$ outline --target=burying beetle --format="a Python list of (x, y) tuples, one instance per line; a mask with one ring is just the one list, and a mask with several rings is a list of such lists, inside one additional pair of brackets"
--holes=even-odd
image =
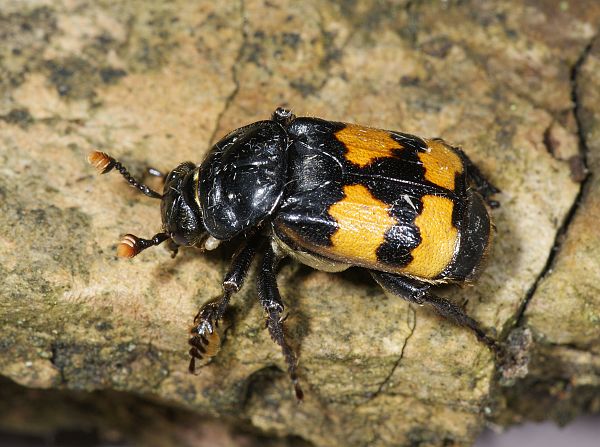
[(118, 256), (132, 257), (149, 247), (168, 241), (175, 255), (178, 246), (194, 246), (209, 250), (240, 235), (243, 241), (223, 281), (223, 295), (202, 306), (195, 318), (190, 338), (190, 371), (194, 372), (197, 359), (209, 358), (217, 352), (220, 342), (215, 328), (226, 309), (231, 296), (241, 289), (252, 260), (258, 254), (261, 258), (257, 282), (258, 296), (267, 316), (267, 326), (272, 339), (281, 347), (298, 400), (304, 395), (298, 382), (296, 356), (286, 341), (283, 324), (284, 304), (277, 287), (276, 270), (281, 260), (288, 257), (319, 270), (336, 273), (355, 265), (367, 269), (385, 291), (414, 303), (431, 305), (440, 315), (470, 330), (495, 353), (501, 352), (498, 343), (487, 335), (480, 325), (455, 304), (430, 292), (431, 287), (438, 284), (470, 282), (475, 279), (490, 247), (493, 229), (489, 208), (499, 204), (489, 198), (498, 191), (460, 149), (449, 145), (440, 139), (424, 139), (408, 134), (307, 117), (296, 117), (288, 110), (279, 107), (269, 120), (259, 121), (233, 131), (213, 146), (200, 166), (190, 161), (180, 164), (166, 176), (162, 195), (134, 179), (118, 161), (102, 152), (91, 152), (89, 160), (102, 174), (117, 169), (131, 185), (150, 197), (160, 199), (163, 230), (148, 240), (127, 234), (118, 246)]

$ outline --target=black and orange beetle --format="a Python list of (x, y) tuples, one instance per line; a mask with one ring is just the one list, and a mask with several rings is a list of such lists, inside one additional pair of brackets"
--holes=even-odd
[(196, 360), (214, 355), (218, 341), (216, 326), (223, 316), (231, 296), (241, 288), (255, 254), (261, 257), (257, 281), (258, 297), (265, 311), (270, 335), (283, 351), (298, 399), (303, 395), (296, 375), (297, 361), (285, 338), (283, 324), (284, 305), (277, 286), (275, 269), (283, 258), (290, 257), (321, 271), (338, 272), (353, 266), (365, 267), (385, 291), (414, 303), (431, 305), (440, 315), (472, 330), (479, 339), (497, 353), (500, 346), (458, 306), (431, 293), (430, 288), (437, 284), (469, 282), (475, 278), (490, 247), (493, 226), (488, 208), (499, 205), (489, 198), (498, 191), (460, 149), (449, 145), (440, 139), (424, 139), (408, 134), (307, 117), (297, 117), (287, 110), (278, 107), (270, 120), (259, 121), (233, 131), (215, 144), (200, 166), (190, 162), (181, 163), (166, 176), (162, 195), (135, 180), (119, 162), (102, 152), (93, 152), (88, 159), (103, 173), (116, 169), (135, 187), (150, 197), (161, 199), (163, 230), (148, 240), (127, 234), (117, 248), (119, 256), (132, 257), (149, 247), (168, 241), (175, 254), (178, 246), (193, 246), (211, 250), (224, 241), (239, 240), (240, 246), (223, 281), (223, 294), (201, 307), (195, 318), (190, 338), (190, 371), (194, 372)]

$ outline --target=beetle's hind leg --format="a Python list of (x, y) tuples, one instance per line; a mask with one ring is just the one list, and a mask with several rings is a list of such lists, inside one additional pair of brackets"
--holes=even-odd
[(492, 195), (502, 192), (488, 180), (478, 167), (467, 155), (461, 148), (454, 147), (462, 159), (466, 169), (468, 179), (474, 186), (478, 193), (482, 195), (487, 204), (492, 208), (496, 208), (501, 205), (498, 201), (491, 199)]
[(374, 271), (370, 271), (371, 275), (382, 288), (393, 295), (403, 298), (410, 302), (418, 304), (428, 304), (440, 315), (458, 325), (470, 329), (477, 337), (482, 342), (498, 357), (502, 357), (503, 353), (501, 345), (495, 340), (486, 334), (478, 322), (467, 315), (460, 307), (448, 300), (437, 296), (429, 292), (431, 285), (420, 281), (389, 273)]
[(223, 292), (221, 296), (208, 302), (201, 307), (194, 319), (194, 324), (190, 332), (190, 337), (188, 341), (191, 347), (189, 353), (191, 357), (189, 367), (190, 372), (195, 372), (196, 366), (196, 360), (201, 360), (213, 357), (220, 347), (220, 338), (217, 331), (218, 325), (226, 310), (231, 296), (242, 288), (251, 263), (261, 242), (259, 236), (254, 236), (243, 244), (234, 256), (229, 269), (222, 283)]
[(279, 292), (276, 280), (276, 272), (279, 262), (284, 258), (276, 253), (270, 244), (265, 252), (257, 281), (257, 288), (260, 301), (267, 315), (266, 325), (272, 338), (281, 348), (288, 367), (288, 372), (294, 387), (296, 396), (299, 401), (303, 399), (303, 392), (299, 384), (296, 371), (297, 365), (297, 360), (295, 354), (286, 341), (283, 323), (285, 319), (283, 315), (284, 307), (281, 296)]

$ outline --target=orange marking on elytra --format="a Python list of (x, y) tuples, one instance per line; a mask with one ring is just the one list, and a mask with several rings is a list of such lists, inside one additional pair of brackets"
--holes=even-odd
[(335, 254), (343, 259), (357, 259), (370, 264), (377, 264), (377, 250), (384, 241), (385, 233), (398, 222), (388, 214), (389, 205), (376, 199), (364, 185), (350, 185), (344, 187), (345, 198), (331, 206), (328, 212), (337, 222), (338, 228), (331, 238)]
[(463, 172), (463, 162), (459, 155), (450, 147), (441, 141), (435, 140), (425, 140), (428, 147), (428, 152), (419, 152), (418, 156), (425, 169), (425, 179), (436, 185), (453, 191), (455, 187), (455, 175)]
[(351, 124), (347, 124), (344, 128), (334, 133), (337, 140), (344, 144), (346, 151), (345, 156), (347, 160), (362, 167), (366, 166), (378, 158), (393, 157), (393, 150), (403, 148), (400, 144), (392, 138), (388, 131), (372, 128)]
[(451, 221), (454, 207), (453, 201), (445, 197), (430, 195), (425, 195), (422, 199), (423, 208), (421, 213), (415, 220), (415, 225), (419, 228), (421, 243), (411, 251), (412, 261), (401, 271), (409, 275), (427, 279), (435, 279), (448, 265), (452, 261), (458, 241), (458, 230)]

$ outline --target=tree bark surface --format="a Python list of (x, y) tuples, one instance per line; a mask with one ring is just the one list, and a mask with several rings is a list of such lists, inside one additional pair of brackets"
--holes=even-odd
[[(488, 422), (505, 425), (528, 419), (556, 418), (565, 422), (580, 411), (600, 411), (600, 38), (600, 4), (596, 1), (409, 2), (397, 1), (292, 2), (128, 1), (4, 1), (0, 10), (0, 370), (4, 397), (0, 404), (0, 429), (44, 433), (67, 423), (86, 424), (103, 440), (116, 436), (145, 445), (194, 445), (213, 433), (226, 445), (255, 442), (218, 426), (214, 420), (279, 439), (271, 445), (426, 446), (469, 445)], [(500, 190), (493, 249), (480, 279), (471, 286), (439, 290), (504, 340), (511, 334), (512, 354), (524, 361), (514, 377), (501, 378), (491, 353), (470, 333), (442, 320), (427, 309), (387, 296), (358, 268), (332, 275), (287, 262), (280, 271), (279, 284), (289, 316), (285, 323), (290, 342), (299, 354), (299, 375), (307, 397), (297, 405), (279, 348), (270, 340), (256, 293), (254, 268), (242, 291), (233, 297), (222, 352), (196, 375), (187, 373), (187, 335), (198, 306), (217, 296), (235, 246), (224, 246), (207, 254), (184, 248), (174, 260), (162, 247), (149, 250), (130, 261), (116, 258), (116, 244), (125, 232), (148, 238), (161, 229), (159, 204), (128, 187), (117, 174), (98, 177), (85, 160), (91, 150), (107, 151), (140, 178), (148, 165), (166, 171), (183, 161), (200, 162), (211, 145), (232, 129), (269, 117), (277, 105), (290, 106), (294, 113), (442, 138), (461, 147)], [(87, 408), (95, 417), (80, 418)]]

